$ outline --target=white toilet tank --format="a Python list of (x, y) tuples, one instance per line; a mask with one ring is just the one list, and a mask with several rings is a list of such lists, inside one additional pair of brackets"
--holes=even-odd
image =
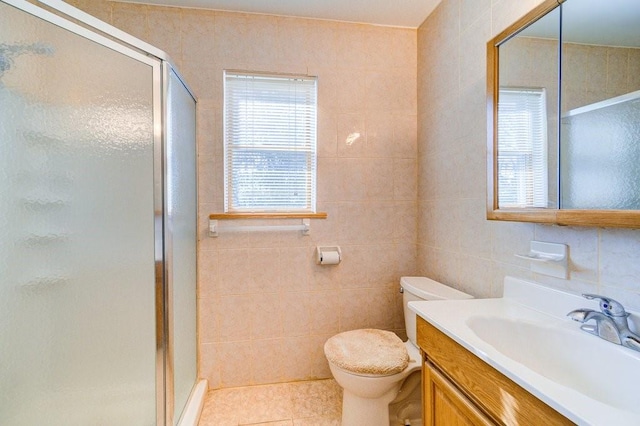
[(472, 299), (472, 296), (425, 277), (401, 277), (401, 290), (403, 293), (403, 305), (406, 330), (409, 339), (417, 348), (416, 335), (416, 314), (408, 308), (409, 301), (436, 300), (463, 299)]

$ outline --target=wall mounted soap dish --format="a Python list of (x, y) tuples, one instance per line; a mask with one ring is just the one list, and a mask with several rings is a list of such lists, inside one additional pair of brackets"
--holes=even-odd
[(531, 268), (532, 272), (551, 276), (564, 279), (569, 279), (568, 260), (568, 246), (564, 244), (535, 241), (530, 241), (530, 253), (522, 254), (515, 254), (516, 257), (531, 261)]

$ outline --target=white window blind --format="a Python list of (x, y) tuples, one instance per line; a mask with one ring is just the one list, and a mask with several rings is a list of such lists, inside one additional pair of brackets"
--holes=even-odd
[(546, 207), (548, 198), (547, 167), (547, 123), (546, 98), (544, 89), (501, 88), (499, 93), (498, 114), (498, 202), (499, 208), (512, 207)]
[(316, 192), (316, 158), (317, 98), (316, 77), (275, 76), (230, 72), (226, 71), (225, 76), (224, 96), (225, 198), (225, 212), (315, 212)]

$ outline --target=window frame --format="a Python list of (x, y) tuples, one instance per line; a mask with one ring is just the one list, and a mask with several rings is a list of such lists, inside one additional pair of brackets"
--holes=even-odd
[[(520, 114), (525, 115), (528, 122), (522, 127), (527, 127), (527, 141), (513, 140), (514, 149), (506, 149), (502, 147), (497, 151), (496, 176), (498, 187), (497, 201), (499, 209), (520, 208), (548, 208), (548, 134), (546, 88), (500, 87), (498, 99), (498, 123), (505, 118), (505, 111), (500, 106), (501, 101), (506, 96), (525, 96), (530, 98), (535, 97), (537, 102), (519, 101), (521, 105), (529, 108), (520, 110)], [(501, 173), (505, 171), (501, 159), (512, 158), (511, 164), (519, 166), (520, 170), (514, 172), (514, 180), (519, 181), (517, 195), (514, 191), (511, 195), (517, 198), (516, 202), (504, 204), (502, 200), (505, 198), (505, 188), (509, 187), (502, 179)], [(505, 142), (503, 135), (498, 134), (499, 145)], [(509, 126), (499, 126), (497, 128), (505, 128)], [(537, 129), (531, 127), (539, 125)], [(538, 139), (534, 134), (540, 135)]]
[[(323, 213), (316, 213), (317, 195), (317, 164), (318, 82), (317, 77), (308, 75), (254, 72), (231, 70), (224, 70), (223, 75), (223, 103), (224, 191), (224, 211), (226, 215), (236, 215), (245, 217), (252, 214), (263, 216), (282, 217), (303, 216), (308, 217), (327, 216)], [(296, 117), (294, 121), (300, 121), (301, 127), (295, 122), (293, 131), (284, 135), (287, 142), (280, 141), (277, 148), (256, 144), (250, 149), (251, 142), (239, 151), (238, 146), (243, 146), (242, 142), (233, 142), (229, 129), (232, 118), (229, 117), (232, 102), (229, 98), (229, 81), (234, 78), (257, 81), (261, 78), (284, 83), (288, 80), (293, 82), (301, 80), (305, 82), (303, 93), (310, 98), (309, 102), (294, 104), (302, 106), (302, 118)], [(231, 163), (236, 153), (242, 150), (262, 158), (260, 152), (278, 157), (277, 152), (292, 154), (299, 157), (304, 156), (306, 160), (295, 163), (305, 164), (298, 173), (304, 177), (296, 180), (297, 183), (304, 183), (305, 192), (299, 199), (305, 199), (304, 206), (289, 207), (284, 204), (278, 204), (268, 207), (257, 205), (248, 206), (238, 205), (234, 196), (234, 189), (239, 185), (234, 179), (234, 169)], [(253, 98), (253, 102), (268, 102), (270, 98), (257, 96)], [(266, 130), (267, 136), (271, 135), (277, 127), (277, 123)], [(276, 168), (269, 171), (278, 171), (283, 175), (287, 175), (289, 170)], [(272, 184), (276, 182), (275, 188), (279, 186), (276, 179), (270, 183), (265, 179), (264, 184)], [(274, 102), (282, 102), (276, 95)], [(298, 127), (304, 129), (298, 136)], [(286, 146), (290, 141), (296, 146)], [(280, 198), (280, 202), (286, 199), (286, 195)], [(309, 82), (313, 82), (312, 87), (307, 86)]]

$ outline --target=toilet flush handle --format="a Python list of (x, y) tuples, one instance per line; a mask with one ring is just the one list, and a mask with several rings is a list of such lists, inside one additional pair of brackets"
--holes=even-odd
[(400, 293), (404, 293), (404, 290), (402, 286), (400, 286), (399, 291)]

